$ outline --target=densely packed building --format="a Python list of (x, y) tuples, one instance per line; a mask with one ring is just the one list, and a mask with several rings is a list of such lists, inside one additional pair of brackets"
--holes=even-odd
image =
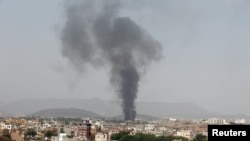
[(119, 122), (114, 122), (103, 120), (97, 120), (85, 119), (78, 121), (58, 121), (53, 119), (31, 118), (1, 118), (0, 123), (0, 136), (9, 136), (13, 140), (18, 141), (39, 140), (62, 141), (74, 141), (78, 140), (95, 141), (111, 141), (111, 135), (126, 131), (131, 135), (134, 135), (138, 133), (151, 134), (158, 136), (181, 136), (191, 140), (196, 136), (194, 135), (201, 134), (207, 136), (207, 124), (227, 124), (231, 123), (240, 124), (238, 123), (245, 124), (247, 120), (243, 119), (238, 119), (234, 121), (229, 121), (225, 119), (217, 118), (211, 118), (204, 120), (173, 119), (173, 118), (151, 121)]

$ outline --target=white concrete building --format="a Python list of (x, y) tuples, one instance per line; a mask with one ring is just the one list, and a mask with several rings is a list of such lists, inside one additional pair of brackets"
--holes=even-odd
[(180, 136), (190, 139), (192, 138), (192, 132), (189, 130), (181, 130), (176, 132), (176, 136)]
[(145, 124), (144, 130), (147, 131), (153, 131), (155, 129), (155, 125), (151, 124), (147, 124), (146, 126)]
[(238, 119), (234, 121), (234, 123), (239, 124), (246, 124), (246, 120), (244, 119)]
[(169, 118), (169, 121), (176, 122), (178, 120), (175, 118)]
[(214, 124), (219, 125), (228, 124), (226, 120), (225, 119), (217, 118), (209, 118), (208, 120), (208, 124)]
[(7, 124), (3, 122), (1, 122), (1, 127), (0, 125), (1, 129), (6, 129), (11, 130), (12, 129), (12, 125), (11, 124)]
[(53, 136), (51, 137), (51, 141), (69, 141), (69, 139), (67, 138), (65, 133), (61, 133), (57, 136)]
[(67, 136), (65, 133), (60, 133), (59, 136), (59, 141), (65, 141), (65, 140)]
[(162, 126), (163, 127), (158, 127), (158, 130), (161, 131), (167, 131), (167, 128)]
[(96, 133), (95, 137), (95, 141), (108, 141), (108, 135), (106, 134), (104, 134), (100, 132), (99, 132), (97, 133)]
[(52, 125), (51, 124), (46, 123), (44, 124), (43, 124), (42, 128), (44, 131), (44, 129), (52, 127)]

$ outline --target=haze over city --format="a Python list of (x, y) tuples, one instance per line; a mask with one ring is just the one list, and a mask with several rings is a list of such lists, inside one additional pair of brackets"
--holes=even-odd
[[(140, 78), (137, 97), (135, 101), (155, 101), (171, 103), (191, 102), (210, 111), (226, 114), (243, 114), (250, 115), (248, 108), (250, 106), (249, 101), (249, 94), (250, 90), (248, 83), (250, 79), (249, 49), (250, 41), (250, 3), (246, 0), (230, 0), (218, 1), (214, 0), (206, 1), (195, 0), (185, 1), (178, 0), (172, 1), (160, 0), (156, 1), (146, 0), (122, 0), (122, 5), (119, 10), (118, 17), (128, 17), (140, 27), (144, 30), (156, 41), (161, 45), (161, 52), (162, 58), (155, 62), (152, 62)], [(47, 99), (51, 98), (64, 99), (86, 99), (97, 98), (107, 100), (114, 100), (119, 99), (115, 91), (110, 83), (110, 66), (106, 67), (98, 67), (89, 65), (85, 66), (83, 72), (79, 72), (68, 59), (62, 56), (63, 46), (61, 40), (61, 32), (67, 20), (66, 8), (67, 6), (64, 1), (56, 0), (52, 1), (48, 0), (39, 1), (25, 0), (1, 0), (0, 6), (0, 94), (2, 102), (7, 102), (30, 98), (31, 99)]]

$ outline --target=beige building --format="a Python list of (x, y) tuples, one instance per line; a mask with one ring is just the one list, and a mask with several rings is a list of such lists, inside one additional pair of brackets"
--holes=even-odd
[(11, 139), (17, 141), (24, 141), (24, 136), (23, 132), (17, 131), (16, 132), (12, 132), (11, 135)]
[(181, 130), (176, 132), (176, 136), (180, 136), (190, 139), (192, 138), (192, 132), (189, 130)]
[(95, 141), (108, 141), (108, 135), (106, 134), (104, 134), (100, 132), (99, 132), (97, 133), (96, 133), (95, 137)]

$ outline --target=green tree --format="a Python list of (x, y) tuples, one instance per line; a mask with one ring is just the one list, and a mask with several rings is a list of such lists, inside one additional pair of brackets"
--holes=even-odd
[(193, 140), (194, 141), (207, 141), (207, 137), (206, 136), (201, 134), (197, 134)]
[(112, 140), (125, 141), (171, 141), (176, 139), (179, 140), (186, 141), (190, 141), (187, 138), (178, 136), (163, 136), (157, 137), (154, 135), (150, 134), (146, 134), (140, 133), (133, 135), (129, 135), (128, 132), (120, 132), (122, 133), (115, 134), (114, 133), (111, 137)]
[(133, 141), (152, 141), (156, 139), (155, 135), (149, 134), (144, 134), (140, 133), (133, 136)]
[(139, 140), (134, 140), (134, 137), (130, 135), (126, 135), (122, 136), (119, 140), (120, 141), (137, 141)]
[(189, 141), (190, 140), (184, 137), (178, 136), (175, 137), (174, 135), (174, 139), (179, 140), (185, 141)]
[(26, 135), (28, 136), (35, 137), (37, 134), (37, 132), (33, 129), (28, 129)]
[(52, 136), (56, 136), (57, 134), (57, 133), (51, 130), (46, 131), (44, 132), (44, 136), (50, 139)]
[(65, 125), (70, 125), (70, 122), (69, 121), (65, 121)]
[(129, 134), (129, 132), (124, 132), (126, 131), (122, 132), (121, 132), (114, 134), (111, 135), (111, 140), (118, 140), (124, 136)]
[(62, 126), (60, 129), (60, 133), (65, 133), (64, 128)]

